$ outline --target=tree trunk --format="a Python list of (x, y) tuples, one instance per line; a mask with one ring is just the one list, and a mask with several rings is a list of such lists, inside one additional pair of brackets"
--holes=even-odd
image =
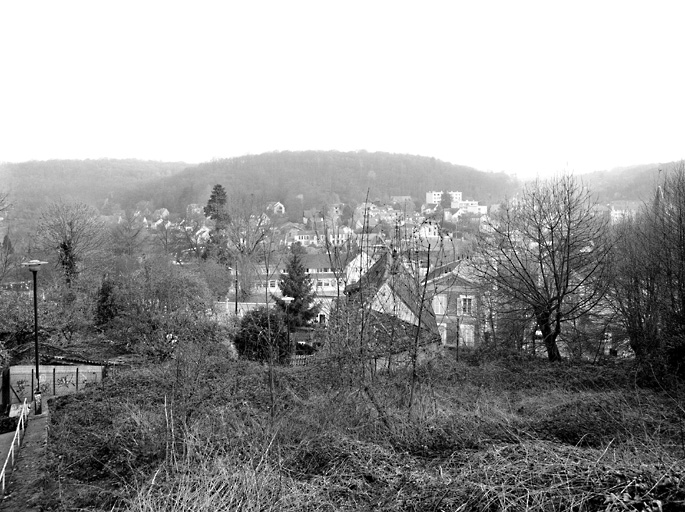
[(549, 315), (543, 315), (538, 318), (538, 323), (542, 333), (543, 341), (547, 351), (549, 361), (554, 362), (562, 360), (556, 341), (558, 333), (556, 329), (552, 329), (551, 323), (551, 319)]

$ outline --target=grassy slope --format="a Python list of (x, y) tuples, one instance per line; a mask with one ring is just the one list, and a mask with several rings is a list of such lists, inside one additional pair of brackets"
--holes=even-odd
[(171, 364), (116, 374), (101, 388), (60, 400), (54, 407), (49, 446), (53, 493), (45, 496), (45, 505), (70, 510), (93, 504), (99, 509), (156, 510), (511, 510), (642, 510), (642, 506), (678, 510), (685, 505), (683, 399), (666, 392), (635, 388), (626, 369), (612, 366), (550, 366), (544, 362), (489, 363), (474, 367), (447, 357), (421, 368), (419, 396), (408, 415), (408, 372), (377, 375), (364, 386), (337, 378), (347, 373), (324, 361), (306, 368), (278, 369), (275, 373), (274, 408), (272, 416), (268, 368), (253, 363), (228, 361), (220, 352), (186, 346)]

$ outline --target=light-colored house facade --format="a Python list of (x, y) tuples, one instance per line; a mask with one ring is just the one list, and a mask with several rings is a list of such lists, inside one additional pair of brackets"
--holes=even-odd
[(276, 215), (285, 215), (286, 211), (285, 206), (280, 202), (270, 202), (267, 206), (266, 210)]
[(634, 219), (642, 206), (642, 203), (635, 201), (616, 201), (609, 204), (610, 214), (610, 220), (611, 224), (616, 224), (628, 219)]
[(474, 347), (478, 345), (482, 334), (479, 319), (481, 315), (480, 307), (481, 301), (476, 283), (459, 275), (462, 262), (455, 262), (433, 270), (427, 277), (427, 284), (431, 297), (431, 302), (438, 326), (443, 345), (450, 347)]

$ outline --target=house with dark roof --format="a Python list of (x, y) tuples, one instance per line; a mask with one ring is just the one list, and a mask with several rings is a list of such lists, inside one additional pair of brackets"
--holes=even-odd
[(370, 351), (378, 355), (397, 353), (409, 350), (418, 338), (419, 345), (423, 346), (433, 344), (440, 341), (440, 332), (427, 290), (421, 286), (421, 282), (410, 270), (406, 263), (391, 250), (386, 250), (359, 280), (345, 288), (348, 304), (361, 315), (367, 315), (363, 320), (368, 327), (367, 333), (369, 337), (366, 341)]

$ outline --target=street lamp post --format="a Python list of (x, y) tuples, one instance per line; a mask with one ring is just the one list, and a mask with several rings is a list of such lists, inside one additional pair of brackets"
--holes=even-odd
[(21, 264), (32, 272), (33, 276), (34, 316), (34, 330), (35, 352), (35, 361), (36, 385), (34, 393), (35, 406), (34, 413), (37, 415), (42, 413), (42, 396), (40, 390), (39, 363), (38, 321), (37, 294), (37, 273), (41, 265), (47, 264), (47, 262), (37, 260), (33, 260)]
[(235, 300), (234, 298), (235, 304), (235, 315), (237, 318), (238, 312), (238, 289), (239, 291), (238, 280), (237, 270), (236, 268), (234, 280), (235, 290)]

